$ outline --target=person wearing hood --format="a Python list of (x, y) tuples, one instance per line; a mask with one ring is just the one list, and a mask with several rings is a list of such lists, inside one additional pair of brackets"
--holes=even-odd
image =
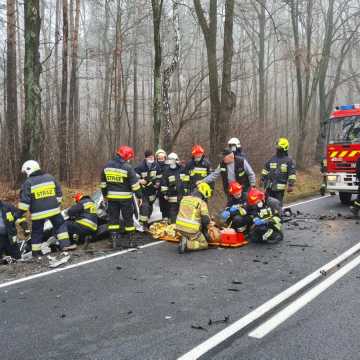
[(168, 155), (168, 163), (169, 165), (166, 169), (162, 177), (161, 186), (161, 192), (167, 202), (167, 206), (169, 219), (172, 224), (175, 223), (177, 214), (178, 214), (180, 202), (183, 196), (187, 194), (186, 177), (184, 169), (180, 164), (178, 156), (175, 152)]
[(11, 261), (20, 259), (21, 257), (19, 246), (17, 242), (17, 232), (16, 225), (20, 225), (24, 231), (28, 231), (28, 225), (22, 211), (18, 209), (14, 206), (4, 201), (0, 201), (0, 260), (4, 256), (9, 257)]
[(185, 167), (186, 180), (189, 181), (189, 191), (190, 193), (196, 189), (196, 184), (201, 181), (209, 175), (212, 171), (211, 165), (209, 160), (205, 156), (205, 152), (201, 145), (194, 145), (192, 149), (192, 160), (188, 161)]
[(37, 257), (42, 255), (41, 249), (41, 245), (43, 241), (44, 233), (44, 223), (48, 220), (51, 222), (56, 236), (59, 242), (61, 250), (66, 250), (70, 246), (70, 242), (66, 224), (61, 212), (62, 193), (61, 186), (53, 176), (42, 171), (38, 162), (33, 160), (29, 160), (24, 163), (22, 167), (22, 173), (26, 174), (27, 178), (21, 187), (20, 200), (18, 208), (24, 212), (29, 211), (31, 215), (32, 225), (31, 244), (32, 242), (32, 256)]
[(137, 166), (135, 170), (139, 178), (139, 182), (142, 188), (142, 203), (140, 207), (140, 221), (146, 231), (148, 228), (148, 223), (150, 218), (153, 211), (153, 205), (156, 199), (158, 189), (160, 188), (160, 184), (161, 180), (160, 175), (160, 169), (158, 165), (155, 161), (155, 158), (153, 152), (149, 150), (146, 150), (144, 155), (145, 157), (142, 163)]
[[(115, 249), (121, 240), (120, 246), (125, 248), (134, 246), (134, 235), (136, 230), (133, 219), (134, 211), (133, 195), (134, 193), (141, 207), (141, 197), (142, 199), (141, 187), (135, 171), (129, 163), (134, 157), (134, 152), (132, 148), (128, 146), (120, 146), (117, 151), (114, 159), (109, 161), (104, 167), (101, 174), (101, 183), (100, 185), (104, 199), (108, 202), (108, 207), (109, 221), (108, 228), (110, 235), (110, 239)], [(120, 223), (120, 213), (122, 216), (124, 224), (124, 229), (121, 229)], [(122, 240), (120, 234), (121, 231), (126, 234)]]
[(289, 193), (293, 191), (296, 180), (296, 168), (293, 159), (288, 155), (289, 145), (289, 141), (285, 138), (279, 138), (276, 147), (276, 154), (271, 159), (266, 162), (261, 175), (261, 184), (265, 190), (267, 197), (271, 197), (277, 199), (282, 207), (284, 195), (286, 188)]
[(210, 219), (207, 202), (212, 197), (212, 190), (209, 184), (205, 183), (199, 183), (194, 191), (190, 195), (183, 198), (180, 204), (180, 208), (176, 220), (176, 230), (182, 235), (179, 244), (179, 253), (183, 253), (186, 251), (190, 251), (207, 249), (209, 237), (208, 232), (208, 226), (210, 223)]

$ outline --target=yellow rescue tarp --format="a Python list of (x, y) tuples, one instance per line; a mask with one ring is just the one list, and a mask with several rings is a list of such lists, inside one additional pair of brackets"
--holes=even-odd
[(149, 231), (153, 237), (153, 238), (173, 242), (179, 242), (180, 238), (180, 236), (176, 231), (176, 224), (173, 224), (169, 225), (165, 223), (161, 222), (157, 223), (155, 223), (150, 226)]

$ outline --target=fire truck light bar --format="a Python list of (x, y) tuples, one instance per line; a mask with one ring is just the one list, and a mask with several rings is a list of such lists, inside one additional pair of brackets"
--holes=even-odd
[(346, 105), (336, 106), (336, 110), (351, 110), (360, 108), (360, 104), (350, 104)]

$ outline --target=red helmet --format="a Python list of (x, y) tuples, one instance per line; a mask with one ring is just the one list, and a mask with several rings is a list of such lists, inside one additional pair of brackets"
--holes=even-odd
[(73, 197), (73, 199), (77, 202), (78, 202), (84, 197), (84, 193), (80, 192), (76, 193)]
[(243, 189), (242, 185), (235, 181), (231, 181), (229, 185), (229, 189), (228, 189), (230, 194), (232, 195), (236, 195), (241, 194)]
[(256, 205), (260, 202), (262, 201), (263, 203), (265, 200), (265, 193), (255, 188), (251, 188), (249, 192), (248, 191), (248, 196), (247, 201), (248, 205), (252, 206)]
[(205, 152), (201, 145), (194, 145), (192, 149), (192, 156), (196, 157), (203, 156)]
[(120, 146), (117, 151), (117, 153), (123, 160), (127, 161), (133, 158), (134, 158), (134, 152), (132, 148), (128, 146)]

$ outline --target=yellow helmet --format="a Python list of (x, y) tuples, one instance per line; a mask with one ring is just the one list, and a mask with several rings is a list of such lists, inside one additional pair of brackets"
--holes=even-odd
[(283, 151), (288, 151), (289, 147), (289, 142), (287, 138), (279, 138), (277, 145), (277, 148), (280, 149), (285, 150)]
[(211, 197), (212, 195), (212, 190), (209, 184), (202, 182), (204, 183), (199, 183), (197, 186), (198, 191), (202, 194), (205, 199), (207, 199)]

